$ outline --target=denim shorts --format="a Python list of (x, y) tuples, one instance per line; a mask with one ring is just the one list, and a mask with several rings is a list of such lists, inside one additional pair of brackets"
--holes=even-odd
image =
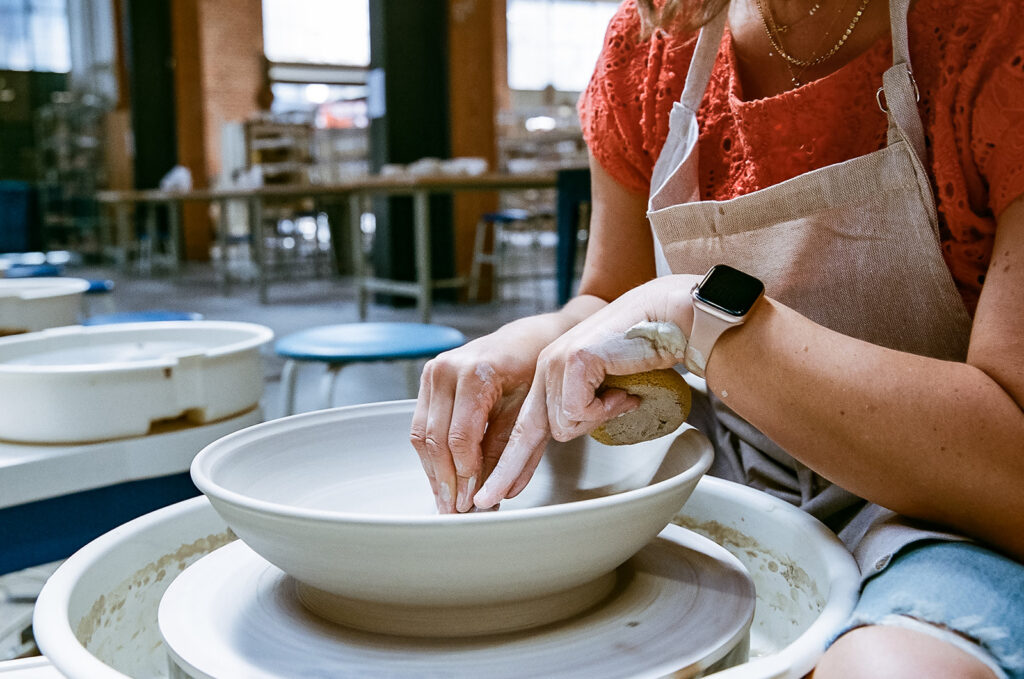
[(844, 632), (866, 625), (899, 625), (928, 633), (952, 643), (986, 663), (997, 676), (1012, 679), (1024, 679), (1024, 566), (992, 551), (972, 543), (928, 541), (911, 544), (898, 553), (884, 570), (865, 582), (860, 599)]

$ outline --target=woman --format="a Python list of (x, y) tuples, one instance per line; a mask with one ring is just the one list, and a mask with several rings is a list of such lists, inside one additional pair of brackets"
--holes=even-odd
[[(699, 5), (625, 1), (610, 25), (603, 53), (579, 108), (592, 157), (593, 209), (590, 244), (579, 295), (556, 313), (522, 319), (431, 362), (425, 369), (411, 435), (443, 512), (491, 507), (525, 487), (549, 438), (572, 439), (636, 404), (621, 392), (595, 393), (606, 374), (626, 374), (683, 363), (706, 378), (710, 399), (690, 417), (716, 444), (715, 473), (788, 499), (828, 523), (854, 552), (865, 578), (862, 598), (846, 631), (826, 652), (814, 676), (1024, 677), (1024, 568), (1014, 561), (1024, 558), (1024, 243), (1024, 45), (1019, 30), (1024, 14), (1019, 3), (884, 0), (737, 0)], [(723, 283), (727, 295), (741, 282), (764, 282), (764, 299), (750, 295), (745, 315), (722, 325), (690, 291), (716, 264), (728, 264), (746, 276)], [(626, 333), (640, 322), (687, 337), (690, 346)]]

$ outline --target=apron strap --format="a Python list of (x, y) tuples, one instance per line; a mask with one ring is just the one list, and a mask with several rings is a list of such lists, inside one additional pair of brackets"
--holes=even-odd
[(917, 106), (920, 97), (918, 88), (912, 72), (909, 49), (907, 18), (911, 0), (890, 0), (890, 18), (893, 55), (893, 65), (883, 75), (883, 87), (878, 90), (877, 97), (880, 108), (887, 113), (889, 123), (888, 140), (890, 144), (900, 140), (906, 140), (917, 156), (923, 168), (926, 161), (925, 138), (923, 126)]
[(728, 14), (727, 5), (709, 22), (703, 26), (699, 33), (694, 53), (689, 68), (680, 102), (692, 112), (696, 113), (704, 96), (713, 68), (723, 35)]

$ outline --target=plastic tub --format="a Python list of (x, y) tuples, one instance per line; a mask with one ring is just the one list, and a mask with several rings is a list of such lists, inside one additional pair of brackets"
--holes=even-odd
[(258, 350), (273, 338), (271, 329), (256, 324), (207, 321), (189, 321), (58, 328), (0, 339), (0, 440), (36, 443), (78, 443), (145, 435), (154, 422), (182, 417), (191, 423), (204, 424), (246, 411), (258, 403), (263, 391), (263, 373)]

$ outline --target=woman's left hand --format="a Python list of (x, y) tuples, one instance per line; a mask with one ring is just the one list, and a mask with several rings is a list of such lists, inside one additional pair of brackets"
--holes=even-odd
[[(607, 374), (624, 375), (673, 366), (683, 361), (684, 339), (692, 324), (691, 289), (700, 280), (699, 276), (673, 275), (655, 279), (626, 293), (571, 329), (545, 348), (540, 355), (532, 383), (507, 444), (494, 470), (474, 498), (477, 507), (488, 508), (521, 492), (534, 473), (550, 438), (566, 441), (587, 433), (609, 420), (637, 406), (637, 399), (620, 390), (597, 391)], [(679, 329), (674, 333), (649, 333), (645, 336), (627, 337), (627, 331), (644, 322), (665, 330)]]

